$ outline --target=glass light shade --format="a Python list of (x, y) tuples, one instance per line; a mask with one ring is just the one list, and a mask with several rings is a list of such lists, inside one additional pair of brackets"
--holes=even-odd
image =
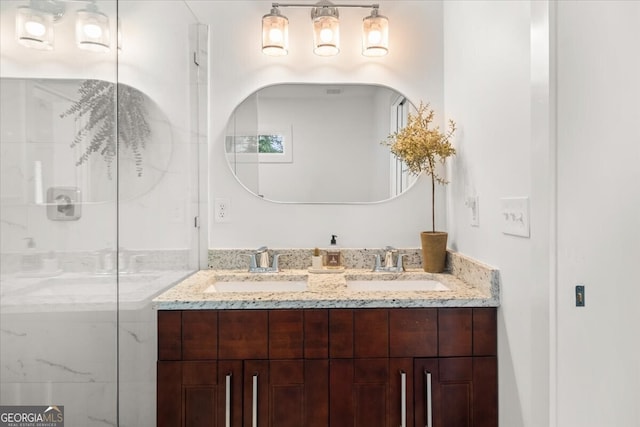
[(270, 14), (263, 16), (262, 23), (262, 52), (267, 55), (272, 56), (283, 56), (288, 54), (288, 19), (280, 14), (278, 9), (272, 9)]
[(78, 47), (82, 49), (97, 52), (108, 52), (110, 49), (110, 33), (109, 20), (107, 16), (99, 12), (90, 10), (78, 10), (76, 17), (76, 42)]
[(388, 19), (382, 15), (378, 15), (377, 9), (374, 9), (371, 15), (363, 19), (362, 36), (362, 54), (365, 56), (385, 56), (388, 52), (389, 33), (388, 28)]
[(28, 47), (44, 50), (52, 50), (54, 41), (54, 32), (53, 28), (54, 16), (49, 13), (33, 9), (27, 6), (17, 7), (16, 18), (16, 26), (15, 31), (17, 41), (21, 44)]
[(337, 16), (329, 15), (328, 14), (318, 16), (313, 19), (314, 41), (314, 53), (320, 56), (331, 56), (339, 53), (339, 20)]

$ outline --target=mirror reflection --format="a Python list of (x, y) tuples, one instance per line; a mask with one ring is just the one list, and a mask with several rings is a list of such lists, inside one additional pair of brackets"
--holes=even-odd
[[(50, 189), (62, 188), (80, 189), (82, 202), (101, 202), (132, 199), (144, 195), (159, 183), (168, 169), (173, 152), (173, 140), (171, 124), (158, 105), (145, 94), (130, 86), (98, 80), (1, 78), (1, 118), (3, 131), (2, 160), (3, 168), (10, 175), (2, 184), (3, 194), (10, 194), (12, 199), (22, 202), (45, 203)], [(24, 176), (34, 184), (27, 187), (15, 187), (12, 183), (22, 181)], [(115, 179), (121, 184), (116, 192)]]
[(386, 86), (361, 84), (279, 84), (259, 89), (244, 100), (234, 111), (229, 120), (225, 140), (225, 152), (230, 167), (236, 177), (247, 190), (268, 200), (280, 202), (315, 203), (362, 203), (383, 201), (396, 196), (407, 190), (416, 178), (405, 171), (383, 142), (389, 134), (401, 129), (413, 107), (404, 95)]

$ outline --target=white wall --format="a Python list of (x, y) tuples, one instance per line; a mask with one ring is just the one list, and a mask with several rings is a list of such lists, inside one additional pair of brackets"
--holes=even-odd
[[(442, 120), (442, 6), (440, 2), (391, 1), (380, 2), (380, 11), (390, 19), (390, 54), (381, 58), (365, 58), (360, 53), (360, 22), (370, 11), (366, 9), (345, 9), (340, 11), (342, 52), (336, 57), (322, 58), (313, 54), (309, 9), (288, 8), (282, 11), (290, 21), (290, 53), (287, 57), (274, 58), (263, 55), (260, 49), (261, 17), (269, 11), (270, 3), (262, 1), (194, 1), (189, 4), (203, 21), (211, 25), (211, 57), (210, 200), (220, 197), (231, 199), (230, 223), (214, 223), (212, 212), (209, 246), (213, 248), (254, 247), (265, 245), (272, 247), (310, 247), (328, 245), (331, 233), (339, 235), (339, 243), (346, 247), (419, 246), (419, 232), (428, 225), (430, 207), (428, 187), (425, 181), (420, 182), (407, 193), (392, 201), (371, 205), (308, 205), (271, 203), (250, 194), (234, 179), (223, 154), (223, 137), (226, 124), (234, 108), (246, 97), (260, 87), (283, 82), (377, 83), (389, 86), (406, 95), (416, 104), (421, 100), (430, 101)], [(445, 200), (443, 191), (439, 196), (438, 225), (445, 227)]]
[[(640, 181), (639, 84), (640, 66), (638, 54), (640, 3), (593, 1), (557, 2), (445, 2), (445, 100), (447, 115), (462, 125), (457, 144), (460, 153), (452, 166), (450, 225), (453, 248), (500, 268), (502, 281), (499, 326), (500, 426), (634, 426), (640, 424), (640, 358), (639, 317), (635, 305), (640, 292), (634, 266), (640, 258)], [(501, 234), (499, 198), (530, 195), (531, 237), (527, 239)], [(465, 196), (480, 196), (480, 227), (469, 227), (469, 210), (464, 206)], [(574, 285), (586, 284), (586, 308), (575, 308)]]
[[(499, 312), (499, 394), (500, 426), (548, 426), (548, 300), (548, 283), (536, 280), (546, 258), (538, 259), (534, 247), (547, 245), (545, 228), (541, 227), (540, 208), (547, 201), (532, 198), (537, 193), (535, 176), (547, 173), (532, 162), (531, 52), (530, 39), (532, 13), (529, 2), (479, 1), (445, 1), (444, 7), (445, 59), (445, 102), (447, 117), (456, 120), (460, 130), (455, 142), (459, 153), (451, 164), (449, 227), (452, 248), (501, 269), (501, 306)], [(531, 238), (524, 238), (502, 234), (500, 224), (501, 215), (500, 198), (516, 196), (531, 196), (532, 215)], [(478, 195), (479, 199), (479, 227), (470, 226), (470, 210), (465, 205), (465, 197)]]
[[(640, 281), (637, 276), (640, 257), (640, 91), (640, 2), (623, 1), (558, 2), (557, 28), (558, 102), (558, 296), (558, 426), (640, 426), (640, 316), (637, 304), (640, 299)], [(586, 286), (586, 307), (574, 307), (574, 286), (579, 283)]]

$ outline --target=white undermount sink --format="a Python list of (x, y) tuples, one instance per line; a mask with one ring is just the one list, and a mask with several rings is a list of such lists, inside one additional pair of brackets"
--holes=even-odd
[(346, 280), (348, 290), (356, 292), (374, 292), (403, 291), (447, 291), (451, 289), (436, 280), (426, 279), (406, 279), (408, 280), (399, 279), (387, 280), (379, 279), (363, 280)]
[(217, 282), (207, 288), (204, 292), (207, 293), (223, 293), (234, 292), (238, 293), (247, 292), (301, 292), (307, 290), (307, 282), (298, 280), (293, 281), (281, 280), (266, 280), (262, 281), (223, 281)]

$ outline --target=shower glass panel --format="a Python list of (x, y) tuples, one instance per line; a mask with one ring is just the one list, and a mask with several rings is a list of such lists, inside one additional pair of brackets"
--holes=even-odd
[[(199, 110), (206, 90), (205, 70), (191, 59), (206, 54), (206, 33), (183, 1), (98, 0), (93, 3), (108, 22), (100, 37), (88, 30), (90, 50), (78, 47), (76, 30), (78, 11), (92, 9), (91, 2), (58, 0), (36, 1), (1, 1), (0, 9), (0, 412), (34, 411), (64, 421), (66, 426), (155, 426), (156, 318), (151, 299), (198, 268), (199, 232), (193, 224), (198, 211), (198, 157), (205, 141)], [(17, 10), (28, 6), (40, 13), (55, 13), (53, 50), (43, 50), (20, 45), (15, 36)], [(109, 50), (100, 52), (106, 31), (109, 35)]]
[[(190, 10), (182, 1), (151, 0), (119, 1), (118, 11), (122, 27), (122, 49), (119, 56), (118, 77), (121, 88), (129, 88), (130, 94), (121, 93), (129, 101), (120, 103), (118, 126), (122, 136), (118, 158), (119, 336), (119, 405), (121, 426), (155, 426), (157, 340), (156, 335), (157, 313), (153, 310), (151, 299), (198, 268), (198, 230), (195, 226), (198, 206), (198, 151), (200, 143), (198, 104), (206, 84), (206, 59), (199, 46), (206, 45), (206, 39)], [(138, 146), (125, 139), (134, 135), (140, 138)], [(129, 39), (127, 28), (131, 28), (134, 35)]]

